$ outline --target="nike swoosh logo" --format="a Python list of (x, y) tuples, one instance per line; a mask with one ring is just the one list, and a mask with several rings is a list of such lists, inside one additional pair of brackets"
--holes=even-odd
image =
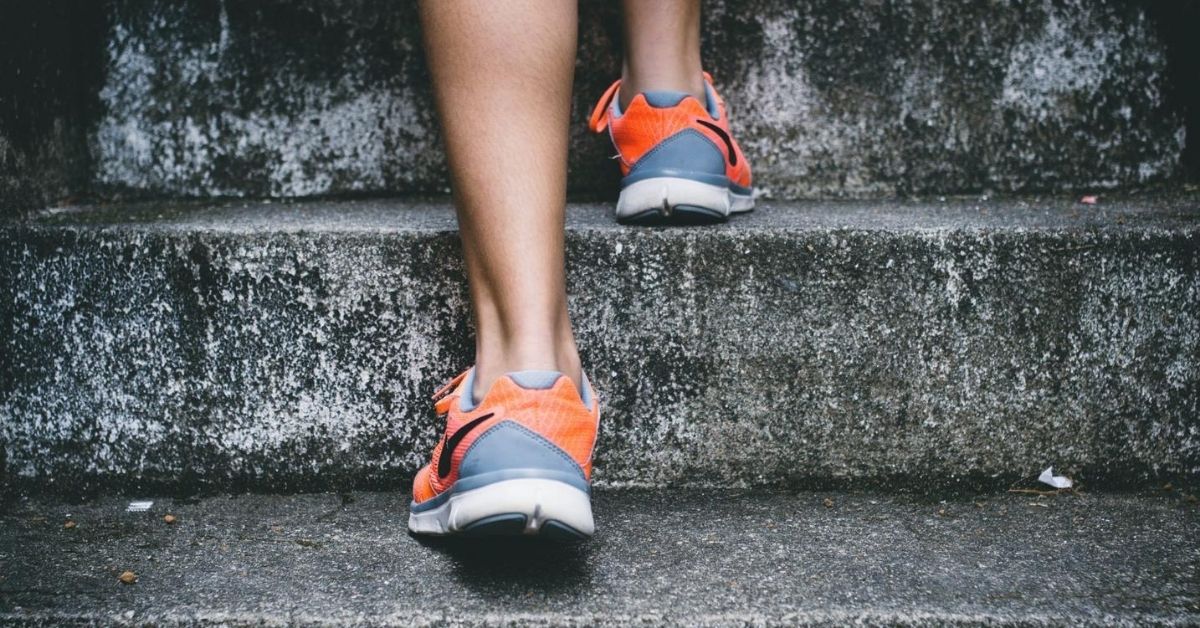
[(444, 441), (438, 461), (438, 475), (439, 479), (443, 479), (450, 473), (451, 469), (453, 452), (467, 435), (475, 428), (486, 420), (492, 417), (494, 413), (488, 413), (473, 420), (462, 427)]
[(730, 137), (721, 127), (703, 120), (696, 119), (696, 122), (711, 130), (721, 138), (727, 147), (727, 153), (730, 166), (737, 166), (737, 155)]

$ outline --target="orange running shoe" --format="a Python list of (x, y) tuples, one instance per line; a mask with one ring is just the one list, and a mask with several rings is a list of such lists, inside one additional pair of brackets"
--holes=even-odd
[(750, 168), (736, 141), (731, 136), (724, 104), (712, 86), (711, 76), (705, 73), (706, 102), (702, 103), (687, 93), (671, 91), (649, 91), (636, 94), (623, 112), (619, 104), (620, 80), (614, 82), (605, 92), (591, 115), (589, 126), (597, 134), (607, 130), (617, 151), (623, 176), (616, 214), (618, 221), (637, 223), (671, 223), (724, 222), (730, 213), (753, 210), (754, 200)]
[(414, 533), (438, 535), (461, 533), (476, 535), (538, 535), (557, 540), (576, 540), (589, 537), (595, 532), (590, 500), (591, 465), (599, 418), (598, 402), (585, 376), (582, 396), (568, 377), (555, 371), (520, 371), (498, 378), (481, 401), (473, 404), (474, 368), (456, 377), (434, 394), (436, 412), (448, 419), (443, 438), (434, 449), (431, 463), (422, 468), (415, 476), (408, 528)]

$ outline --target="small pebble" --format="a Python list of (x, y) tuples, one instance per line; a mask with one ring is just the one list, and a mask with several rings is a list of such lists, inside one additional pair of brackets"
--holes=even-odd
[(168, 524), (172, 524), (176, 523), (178, 518), (171, 514), (167, 514), (163, 517), (163, 521)]
[(77, 524), (75, 521), (71, 520), (67, 520), (63, 525), (64, 529), (72, 529), (76, 528)]
[(132, 584), (138, 581), (138, 576), (134, 572), (126, 570), (119, 577), (120, 582), (127, 585)]
[(824, 507), (828, 508), (832, 508), (834, 504), (833, 500), (830, 498), (825, 498), (823, 502)]

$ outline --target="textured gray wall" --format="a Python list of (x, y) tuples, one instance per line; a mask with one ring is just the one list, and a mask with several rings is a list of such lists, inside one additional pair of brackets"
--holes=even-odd
[[(568, 227), (569, 297), (583, 358), (605, 406), (596, 476), (608, 485), (890, 483), (929, 489), (970, 478), (976, 486), (1030, 475), (1054, 463), (1091, 482), (1143, 482), (1159, 474), (1200, 475), (1200, 204), (1194, 195), (1181, 201), (1110, 202), (1091, 210), (1069, 203), (771, 205), (722, 227), (707, 229), (627, 229), (613, 224), (605, 206), (575, 208)], [(469, 362), (472, 348), (459, 243), (449, 207), (374, 201), (367, 203), (233, 206), (181, 211), (153, 202), (134, 212), (61, 213), (30, 224), (0, 225), (0, 434), (13, 476), (78, 483), (84, 476), (115, 482), (315, 487), (407, 476), (426, 460), (440, 430), (427, 395)]]
[(49, 0), (42, 2), (13, 1), (0, 3), (0, 216), (22, 208), (45, 206), (89, 189), (92, 179), (88, 133), (101, 111), (98, 95), (105, 73), (104, 39), (108, 28), (108, 12), (105, 3), (92, 0)]
[[(1118, 187), (1179, 178), (1187, 114), (1177, 84), (1180, 64), (1160, 35), (1164, 18), (1151, 2), (1040, 0), (1001, 3), (900, 0), (849, 4), (832, 0), (715, 0), (705, 3), (705, 57), (733, 112), (735, 129), (755, 166), (760, 187), (775, 198)], [(77, 144), (87, 146), (87, 155), (65, 154), (83, 165), (82, 187), (101, 194), (193, 196), (288, 196), (445, 191), (446, 181), (413, 4), (374, 0), (186, 0), (109, 0), (96, 24), (94, 86), (81, 100), (95, 99)], [(611, 193), (616, 176), (605, 140), (586, 134), (582, 120), (600, 91), (618, 72), (616, 9), (609, 3), (583, 2), (571, 163), (572, 189), (582, 193)], [(0, 191), (15, 189), (14, 178), (39, 186), (35, 170), (3, 157), (8, 122), (0, 131)]]
[[(767, 1), (709, 2), (705, 23), (707, 60), (733, 110), (735, 124), (764, 189), (779, 197), (933, 191), (1109, 186), (1160, 180), (1176, 173), (1183, 141), (1183, 120), (1164, 103), (1165, 55), (1144, 13), (1123, 3), (1070, 2), (976, 3), (917, 1), (865, 3)], [(282, 196), (441, 188), (445, 178), (411, 4), (354, 1), (259, 4), (147, 3), (122, 7), (107, 48), (109, 74), (101, 96), (108, 110), (95, 135), (98, 184), (176, 194), (268, 194)], [(611, 182), (610, 148), (583, 132), (582, 117), (618, 68), (609, 34), (612, 11), (588, 4), (582, 29), (572, 170), (575, 189)]]

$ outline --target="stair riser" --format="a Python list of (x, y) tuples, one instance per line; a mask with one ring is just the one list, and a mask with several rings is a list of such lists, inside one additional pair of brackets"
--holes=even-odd
[[(1065, 232), (846, 229), (831, 231), (571, 231), (568, 236), (570, 301), (587, 368), (605, 404), (596, 478), (608, 485), (871, 483), (928, 486), (966, 478), (998, 481), (1034, 474), (1050, 464), (1109, 484), (1200, 471), (1200, 234), (1196, 230)], [(0, 229), (0, 430), (11, 477), (33, 481), (151, 482), (259, 487), (392, 481), (416, 470), (440, 434), (427, 394), (469, 362), (472, 349), (459, 241), (453, 232), (216, 233), (161, 230), (71, 230), (10, 226)]]
[[(731, 109), (733, 128), (754, 167), (757, 184), (776, 198), (1121, 187), (1177, 179), (1186, 171), (1184, 139), (1197, 136), (1194, 79), (1198, 64), (1187, 25), (1198, 12), (1179, 3), (1078, 0), (969, 3), (927, 0), (850, 4), (834, 0), (714, 0), (705, 3), (703, 57)], [(207, 0), (59, 2), (20, 7), (12, 34), (14, 106), (10, 118), (0, 112), (0, 163), (9, 165), (0, 172), (0, 209), (83, 192), (162, 196), (297, 196), (444, 191), (448, 183), (414, 4), (380, 0), (225, 2)], [(571, 142), (571, 189), (610, 195), (618, 177), (608, 142), (585, 131), (584, 118), (605, 87), (620, 74), (619, 7), (611, 2), (582, 2)]]

